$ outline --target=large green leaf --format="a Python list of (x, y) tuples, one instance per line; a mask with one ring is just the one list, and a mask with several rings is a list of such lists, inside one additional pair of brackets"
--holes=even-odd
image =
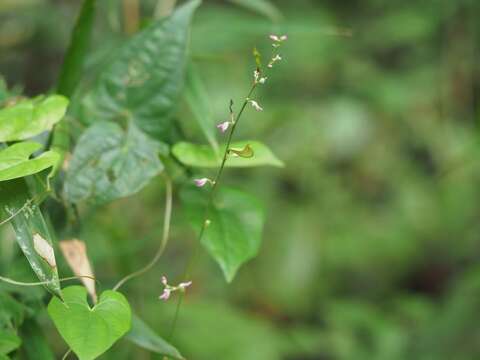
[[(61, 293), (57, 269), (53, 255), (51, 236), (38, 205), (32, 203), (28, 188), (24, 179), (16, 179), (14, 180), (0, 182), (0, 213), (1, 219), (11, 217), (11, 223), (16, 234), (16, 240), (38, 278), (43, 282), (48, 282), (46, 288), (56, 295), (61, 297)], [(37, 241), (37, 246), (35, 246), (34, 236)]]
[(81, 286), (72, 286), (64, 289), (64, 302), (54, 297), (48, 305), (48, 312), (54, 323), (57, 329), (75, 354), (82, 360), (88, 360), (96, 358), (106, 351), (119, 339), (130, 330), (131, 324), (131, 311), (129, 303), (121, 293), (114, 291), (108, 290), (102, 293), (98, 303), (91, 309), (87, 301), (87, 292), (85, 288)]
[[(197, 167), (207, 167), (205, 168), (218, 167), (221, 163), (222, 158), (220, 154), (216, 154), (210, 146), (194, 144), (186, 142), (179, 142), (173, 146), (172, 150), (173, 154), (179, 161), (188, 166)], [(249, 144), (252, 149), (254, 154), (252, 158), (246, 158), (230, 156), (227, 160), (225, 165), (228, 167), (250, 167), (270, 165), (271, 166), (284, 167), (283, 162), (277, 158), (267, 146), (260, 142), (256, 141), (239, 141), (231, 144), (231, 148), (237, 148), (242, 149), (245, 145)]]
[(65, 186), (65, 195), (69, 201), (76, 202), (87, 199), (95, 203), (100, 204), (136, 193), (141, 189), (155, 176), (162, 171), (163, 166), (159, 159), (158, 154), (160, 148), (158, 143), (150, 139), (131, 122), (125, 132), (117, 123), (104, 121), (95, 124), (90, 127), (82, 134), (76, 147), (68, 171)]
[(60, 121), (65, 114), (68, 104), (68, 99), (59, 95), (53, 95), (45, 97), (38, 97), (34, 99), (29, 99), (23, 100), (12, 106), (4, 108), (0, 110), (0, 142), (23, 140), (34, 136), (51, 129), (53, 125)]
[(16, 349), (20, 346), (21, 342), (21, 340), (14, 332), (10, 331), (2, 330), (0, 328), (0, 354), (4, 355), (9, 353)]
[(209, 98), (205, 86), (194, 65), (190, 64), (187, 71), (187, 78), (185, 92), (185, 98), (190, 108), (192, 114), (206, 138), (214, 150), (218, 153), (219, 147), (216, 138), (216, 134), (217, 130), (215, 126), (215, 122), (212, 115)]
[(0, 181), (15, 179), (34, 174), (53, 166), (57, 164), (59, 160), (59, 154), (55, 151), (51, 150), (43, 153), (39, 156), (33, 159), (29, 159), (30, 155), (41, 148), (41, 144), (33, 142), (20, 142), (13, 145), (0, 151)]
[[(258, 200), (253, 196), (238, 190), (227, 188), (221, 188), (217, 195), (211, 208), (208, 217), (210, 224), (205, 231), (201, 243), (220, 266), (228, 283), (232, 280), (240, 266), (245, 262), (257, 255), (261, 242), (261, 237), (264, 220), (264, 211)], [(204, 221), (205, 206), (208, 198), (207, 192), (202, 189), (188, 188), (180, 194), (186, 206), (187, 216), (194, 227), (199, 231)]]
[(144, 322), (133, 313), (132, 322), (132, 327), (130, 331), (126, 336), (127, 339), (139, 346), (143, 348), (151, 351), (161, 355), (167, 356), (172, 359), (184, 359), (177, 349), (170, 344), (158, 335)]
[(92, 122), (100, 120), (133, 119), (139, 128), (158, 139), (164, 139), (169, 132), (173, 113), (183, 85), (190, 23), (194, 11), (201, 2), (197, 0), (193, 0), (178, 8), (170, 17), (163, 20), (158, 20), (131, 38), (124, 46), (120, 48), (114, 59), (100, 75), (93, 89), (86, 95), (82, 108), (82, 118), (87, 122)]

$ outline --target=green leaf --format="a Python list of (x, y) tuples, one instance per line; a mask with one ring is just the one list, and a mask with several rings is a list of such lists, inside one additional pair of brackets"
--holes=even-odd
[(25, 306), (21, 303), (16, 300), (7, 293), (0, 290), (0, 328), (7, 326), (12, 326), (16, 328), (23, 322), (25, 313)]
[(96, 4), (96, 0), (84, 0), (81, 10), (71, 35), (70, 43), (65, 57), (58, 83), (58, 93), (70, 97), (71, 97), (76, 87), (82, 76), (85, 58), (89, 47), (95, 14)]
[(59, 156), (57, 152), (52, 150), (43, 153), (39, 156), (33, 159), (29, 159), (30, 155), (41, 148), (41, 144), (33, 142), (21, 142), (13, 145), (0, 151), (0, 181), (4, 181), (19, 178), (37, 173), (48, 168), (56, 165), (59, 160)]
[(131, 195), (139, 191), (155, 176), (163, 170), (163, 166), (157, 155), (160, 149), (160, 145), (149, 138), (132, 123), (129, 124), (128, 128), (125, 132), (118, 124), (111, 122), (100, 122), (91, 126), (82, 134), (76, 147), (68, 169), (65, 187), (65, 195), (69, 201), (76, 202), (87, 199), (100, 205), (115, 199)]
[[(197, 167), (203, 167), (210, 168), (220, 166), (221, 162), (221, 157), (214, 152), (209, 146), (194, 144), (186, 142), (179, 142), (173, 146), (172, 151), (173, 155), (182, 163), (188, 166)], [(284, 166), (283, 162), (276, 157), (267, 146), (260, 142), (254, 141), (240, 141), (231, 143), (231, 148), (236, 148), (243, 149), (248, 143), (255, 156), (250, 158), (246, 158), (229, 156), (226, 162), (226, 167), (250, 167), (270, 165), (271, 166), (282, 167)]]
[(278, 8), (271, 2), (267, 0), (228, 0), (231, 2), (238, 5), (248, 9), (259, 14), (268, 18), (273, 21), (278, 21), (282, 19), (282, 15)]
[(12, 331), (0, 330), (0, 353), (1, 355), (5, 355), (9, 353), (18, 348), (21, 344), (21, 339), (13, 332)]
[[(0, 182), (0, 214), (2, 219), (12, 217), (10, 222), (16, 234), (16, 240), (38, 278), (43, 282), (49, 282), (45, 287), (57, 296), (61, 297), (61, 291), (59, 282), (58, 273), (54, 257), (51, 236), (41, 212), (38, 206), (32, 203), (27, 185), (24, 179), (18, 179), (14, 180)], [(34, 238), (38, 239), (36, 247)], [(45, 251), (52, 252), (45, 255)]]
[[(264, 222), (264, 211), (258, 200), (253, 196), (238, 190), (227, 188), (221, 188), (218, 193), (213, 205), (210, 209), (208, 217), (210, 224), (205, 229), (201, 243), (220, 266), (228, 282), (232, 281), (237, 271), (242, 264), (257, 255), (261, 242), (261, 235)], [(182, 192), (181, 197), (186, 206), (187, 216), (194, 227), (199, 231), (203, 224), (206, 204), (208, 200), (208, 194), (200, 189), (194, 188), (189, 188)]]
[(32, 137), (50, 129), (64, 117), (68, 104), (68, 99), (59, 95), (52, 95), (47, 97), (40, 97), (33, 99), (23, 100), (12, 106), (4, 108), (0, 110), (0, 142), (23, 140)]
[(100, 75), (92, 91), (88, 93), (82, 105), (82, 116), (85, 121), (90, 123), (99, 119), (106, 120), (133, 119), (138, 127), (153, 137), (160, 140), (165, 138), (169, 133), (172, 121), (172, 116), (183, 86), (190, 24), (194, 11), (201, 2), (198, 0), (193, 0), (180, 7), (168, 18), (156, 21), (134, 36), (120, 49), (112, 61)]
[(48, 312), (60, 334), (80, 360), (94, 359), (109, 349), (113, 344), (130, 330), (132, 314), (129, 303), (121, 293), (110, 290), (104, 291), (101, 295), (98, 303), (91, 309), (87, 301), (87, 290), (81, 286), (71, 286), (63, 290), (64, 302), (57, 298), (52, 298), (48, 306)]
[(215, 123), (211, 111), (209, 100), (205, 86), (202, 80), (193, 64), (190, 64), (187, 70), (187, 76), (185, 92), (185, 98), (189, 106), (193, 116), (207, 140), (215, 151), (218, 152), (219, 148), (216, 138), (216, 132)]
[(143, 348), (161, 355), (166, 356), (173, 359), (177, 359), (181, 360), (184, 359), (177, 349), (155, 333), (149, 326), (134, 314), (133, 313), (132, 322), (132, 327), (130, 331), (126, 336), (126, 340), (127, 339), (139, 346)]

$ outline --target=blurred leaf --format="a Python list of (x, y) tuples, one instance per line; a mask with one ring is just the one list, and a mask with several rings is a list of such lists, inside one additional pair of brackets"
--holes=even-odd
[(37, 173), (42, 171), (57, 164), (59, 160), (59, 154), (55, 151), (48, 151), (33, 159), (29, 159), (30, 155), (41, 148), (40, 144), (32, 142), (20, 142), (13, 145), (0, 151), (0, 181), (4, 181), (19, 178)]
[(55, 360), (55, 356), (49, 346), (45, 337), (44, 331), (34, 319), (28, 319), (24, 324), (20, 330), (21, 338), (26, 339), (21, 348), (22, 353), (25, 353), (25, 359), (32, 360), (40, 359), (43, 360)]
[(94, 359), (106, 351), (119, 339), (128, 332), (131, 326), (131, 311), (129, 303), (121, 293), (115, 291), (109, 290), (103, 292), (100, 297), (99, 303), (91, 309), (87, 301), (87, 292), (85, 288), (81, 286), (70, 286), (64, 290), (64, 302), (56, 298), (52, 298), (48, 306), (48, 312), (60, 334), (80, 360), (87, 360)]
[(96, 0), (84, 0), (82, 7), (71, 36), (70, 44), (65, 57), (58, 83), (58, 93), (71, 98), (76, 87), (82, 76), (84, 63), (90, 42), (91, 35), (95, 16)]
[[(222, 158), (216, 154), (211, 147), (205, 145), (201, 145), (184, 142), (179, 142), (173, 146), (172, 151), (173, 155), (182, 163), (188, 166), (197, 167), (204, 167), (211, 168), (220, 166)], [(249, 144), (254, 156), (250, 158), (235, 157), (229, 156), (226, 162), (226, 167), (243, 167), (268, 166), (284, 167), (283, 163), (275, 156), (267, 146), (260, 142), (256, 141), (240, 141), (231, 143), (231, 148), (242, 149)]]
[(133, 313), (132, 322), (132, 327), (129, 333), (127, 333), (126, 338), (137, 345), (143, 348), (151, 351), (168, 357), (174, 359), (184, 359), (181, 355), (178, 350), (162, 338), (155, 333), (149, 326), (134, 314)]
[(17, 327), (22, 323), (24, 318), (25, 312), (25, 306), (21, 303), (16, 300), (7, 293), (0, 290), (0, 327), (12, 325), (12, 326)]
[(246, 8), (250, 10), (268, 18), (273, 21), (277, 21), (281, 19), (282, 15), (278, 8), (269, 0), (228, 0), (231, 2), (238, 5)]
[[(202, 240), (202, 244), (221, 267), (227, 281), (231, 282), (240, 266), (247, 261), (256, 256), (261, 244), (261, 237), (264, 220), (264, 211), (258, 200), (251, 195), (238, 190), (222, 187), (219, 191), (213, 205), (210, 209), (208, 217), (210, 224), (205, 229)], [(187, 217), (197, 231), (203, 226), (205, 209), (208, 199), (207, 193), (195, 188), (188, 188), (182, 192), (181, 196), (186, 208)]]
[(87, 199), (95, 203), (100, 204), (137, 193), (155, 176), (163, 170), (163, 166), (158, 157), (159, 145), (154, 141), (150, 139), (131, 122), (125, 132), (117, 123), (103, 121), (90, 126), (82, 135), (79, 140), (70, 163), (65, 184), (65, 194), (67, 199), (72, 202), (76, 202)]
[(4, 108), (0, 110), (0, 142), (22, 140), (29, 138), (51, 129), (53, 125), (60, 121), (65, 114), (68, 104), (68, 99), (59, 95), (51, 95), (47, 97), (39, 97), (32, 99), (22, 100), (16, 104), (9, 107)]
[(31, 267), (41, 282), (49, 282), (45, 287), (57, 296), (61, 297), (61, 293), (57, 268), (49, 265), (37, 252), (34, 245), (34, 236), (39, 235), (49, 243), (52, 247), (52, 239), (39, 207), (31, 202), (28, 189), (24, 179), (18, 179), (14, 180), (0, 182), (0, 214), (2, 219), (12, 216), (11, 223), (16, 234), (16, 239), (19, 245), (29, 262)]
[(10, 331), (2, 330), (0, 328), (0, 354), (4, 355), (9, 353), (16, 349), (20, 346), (22, 341), (21, 340), (14, 332)]
[(193, 64), (190, 64), (187, 71), (187, 76), (185, 92), (185, 97), (192, 113), (195, 119), (199, 125), (207, 140), (215, 151), (218, 152), (218, 143), (216, 139), (216, 129), (210, 106), (210, 102), (206, 88), (202, 80)]
[(87, 95), (83, 104), (83, 119), (89, 123), (101, 120), (113, 120), (121, 118), (132, 119), (140, 129), (157, 139), (165, 139), (169, 132), (173, 113), (182, 88), (185, 68), (190, 21), (196, 8), (200, 4), (200, 0), (193, 0), (177, 9), (170, 17), (155, 22), (131, 38), (124, 46), (120, 48), (115, 58), (100, 75), (94, 88)]

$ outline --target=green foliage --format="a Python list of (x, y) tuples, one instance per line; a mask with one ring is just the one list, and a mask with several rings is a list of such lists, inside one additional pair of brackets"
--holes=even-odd
[[(223, 187), (219, 193), (208, 213), (208, 219), (210, 223), (206, 228), (201, 243), (220, 266), (227, 281), (231, 282), (241, 265), (252, 258), (258, 253), (261, 242), (261, 238), (264, 221), (264, 213), (262, 207), (254, 196), (234, 189)], [(204, 212), (208, 199), (204, 192), (189, 187), (180, 194), (186, 208), (187, 215), (194, 228), (198, 230), (203, 226)]]
[(84, 287), (76, 286), (72, 286), (64, 289), (64, 300), (63, 302), (57, 298), (53, 298), (48, 306), (48, 312), (59, 332), (70, 347), (80, 360), (87, 360), (94, 359), (106, 351), (121, 337), (130, 330), (131, 324), (131, 311), (130, 306), (124, 296), (118, 292), (108, 290), (102, 293), (98, 302), (92, 309), (87, 302), (87, 292)]
[(173, 112), (182, 89), (186, 63), (187, 45), (189, 34), (189, 25), (195, 10), (200, 4), (200, 0), (192, 0), (178, 9), (169, 17), (163, 20), (159, 20), (144, 29), (129, 40), (119, 49), (114, 58), (100, 74), (93, 89), (89, 91), (84, 98), (82, 110), (82, 117), (85, 123), (92, 123), (99, 120), (118, 120), (125, 119), (134, 121), (140, 129), (156, 139), (164, 140), (170, 131)]
[(170, 344), (158, 335), (142, 320), (133, 313), (132, 320), (132, 327), (126, 336), (126, 340), (127, 339), (139, 346), (143, 348), (164, 356), (167, 356), (172, 359), (176, 359), (180, 360), (184, 359), (177, 349)]
[(55, 151), (46, 151), (39, 156), (33, 159), (29, 159), (30, 155), (37, 151), (42, 147), (41, 144), (30, 142), (20, 142), (0, 151), (0, 181), (15, 179), (38, 173), (48, 168), (57, 166), (59, 159), (59, 154)]
[[(217, 167), (221, 164), (222, 158), (220, 154), (215, 152), (211, 147), (205, 145), (201, 145), (184, 142), (179, 142), (172, 147), (172, 153), (180, 162), (188, 166), (197, 167), (213, 168)], [(243, 167), (270, 166), (283, 167), (284, 165), (272, 152), (265, 144), (257, 141), (236, 141), (231, 144), (231, 148), (238, 149), (243, 149), (248, 143), (253, 151), (253, 157), (249, 158), (237, 157), (229, 156), (225, 165), (227, 167)]]
[(21, 344), (21, 339), (14, 333), (15, 332), (2, 330), (0, 328), (0, 355), (5, 355), (9, 353), (18, 348)]
[(16, 235), (16, 240), (25, 256), (28, 260), (31, 267), (41, 282), (47, 282), (46, 286), (54, 295), (62, 297), (56, 264), (50, 263), (55, 259), (46, 258), (44, 252), (40, 253), (34, 242), (34, 236), (40, 236), (48, 245), (46, 245), (53, 254), (53, 249), (52, 238), (41, 211), (37, 205), (32, 200), (26, 183), (24, 179), (18, 179), (14, 180), (0, 182), (0, 213), (3, 219), (12, 216), (11, 223)]
[(51, 129), (53, 125), (60, 121), (65, 114), (68, 105), (68, 101), (65, 97), (57, 95), (52, 95), (45, 97), (40, 97), (33, 99), (20, 100), (17, 104), (10, 106), (0, 110), (0, 142), (19, 140), (23, 140), (34, 136)]
[(163, 167), (158, 157), (160, 149), (159, 144), (149, 138), (130, 121), (126, 130), (116, 123), (105, 121), (94, 124), (83, 133), (78, 142), (70, 164), (65, 185), (65, 194), (67, 199), (72, 202), (77, 202), (81, 200), (89, 200), (94, 203), (101, 204), (136, 193), (141, 189), (155, 176), (162, 171)]

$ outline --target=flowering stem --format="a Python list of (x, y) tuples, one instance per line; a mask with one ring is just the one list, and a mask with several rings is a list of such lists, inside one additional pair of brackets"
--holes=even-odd
[[(198, 251), (198, 247), (202, 240), (206, 229), (209, 224), (209, 218), (210, 210), (213, 204), (214, 197), (220, 182), (220, 180), (224, 170), (226, 162), (228, 158), (229, 150), (235, 130), (244, 111), (258, 83), (254, 82), (239, 111), (230, 129), (227, 140), (221, 164), (213, 181), (205, 209), (204, 221), (197, 237), (192, 254), (187, 262), (183, 276), (183, 281), (187, 281), (190, 276), (191, 267)], [(170, 340), (173, 336), (179, 315), (180, 308), (185, 294), (182, 292), (179, 297), (177, 303), (173, 321), (172, 322), (169, 338)]]
[(142, 275), (147, 272), (152, 268), (153, 268), (160, 258), (164, 251), (168, 242), (170, 228), (172, 208), (172, 182), (168, 176), (165, 176), (166, 192), (165, 209), (164, 216), (163, 233), (160, 245), (155, 255), (150, 262), (141, 269), (130, 274), (126, 276), (117, 283), (113, 289), (115, 291), (119, 289), (123, 284), (130, 280), (134, 278)]

